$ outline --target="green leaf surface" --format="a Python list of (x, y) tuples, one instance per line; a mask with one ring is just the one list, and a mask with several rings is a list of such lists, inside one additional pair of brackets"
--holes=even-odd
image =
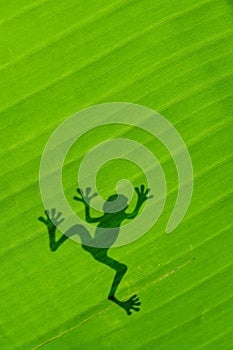
[[(24, 0), (0, 0), (0, 71), (1, 93), (0, 107), (1, 149), (0, 200), (1, 206), (0, 285), (0, 348), (4, 350), (23, 349), (110, 349), (203, 350), (232, 349), (233, 340), (232, 321), (233, 314), (232, 289), (232, 211), (232, 121), (233, 5), (231, 1), (158, 0), (132, 1), (38, 0), (30, 3)], [(37, 219), (44, 211), (39, 189), (39, 166), (42, 153), (49, 136), (59, 124), (73, 114), (91, 105), (114, 101), (122, 101), (141, 104), (159, 112), (175, 126), (187, 145), (194, 167), (194, 190), (191, 205), (183, 221), (172, 234), (165, 234), (165, 228), (175, 202), (178, 184), (175, 166), (165, 148), (148, 134), (132, 127), (102, 127), (89, 133), (80, 140), (81, 152), (77, 154), (77, 144), (70, 150), (63, 168), (63, 182), (66, 195), (75, 212), (82, 217), (82, 208), (71, 202), (76, 186), (76, 173), (78, 164), (91, 147), (111, 136), (131, 138), (145, 145), (158, 157), (166, 175), (168, 190), (166, 205), (160, 219), (146, 235), (131, 244), (110, 250), (110, 256), (127, 265), (129, 269), (118, 290), (119, 298), (125, 299), (136, 293), (141, 297), (141, 311), (129, 317), (116, 305), (106, 299), (114, 274), (112, 270), (96, 261), (71, 239), (55, 252), (50, 252), (45, 228)], [(103, 168), (97, 178), (98, 188), (103, 197), (108, 197), (117, 181), (125, 176), (137, 186), (144, 181), (144, 175), (130, 163), (112, 161)]]

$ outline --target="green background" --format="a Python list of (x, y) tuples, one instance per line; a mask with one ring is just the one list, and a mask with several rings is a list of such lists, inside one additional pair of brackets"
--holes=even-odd
[[(0, 71), (1, 93), (0, 108), (1, 148), (0, 201), (1, 205), (0, 284), (0, 349), (11, 349), (118, 349), (197, 350), (232, 349), (233, 340), (232, 319), (233, 304), (232, 299), (232, 119), (233, 5), (231, 1), (158, 0), (128, 1), (46, 0), (29, 2), (25, 0), (0, 0)], [(55, 254), (49, 250), (46, 229), (37, 219), (43, 211), (39, 190), (39, 163), (45, 144), (51, 133), (61, 122), (76, 112), (90, 105), (113, 101), (125, 101), (147, 106), (159, 112), (175, 126), (187, 145), (193, 162), (195, 180), (193, 197), (189, 210), (179, 227), (170, 235), (164, 233), (166, 224), (175, 202), (177, 187), (177, 178), (172, 160), (161, 145), (147, 134), (130, 128), (117, 127), (113, 130), (102, 128), (88, 135), (80, 141), (80, 153), (73, 148), (68, 155), (64, 169), (64, 186), (68, 199), (72, 198), (76, 185), (74, 176), (78, 162), (90, 147), (112, 135), (131, 138), (146, 145), (159, 158), (167, 177), (169, 192), (164, 212), (155, 226), (139, 240), (129, 245), (111, 250), (109, 255), (128, 265), (128, 272), (119, 288), (118, 297), (124, 299), (136, 292), (142, 301), (141, 311), (129, 317), (118, 307), (106, 299), (114, 272), (95, 261), (76, 242), (68, 241)], [(143, 181), (143, 175), (129, 163), (113, 164), (108, 163), (98, 177), (99, 192), (107, 198), (116, 182), (123, 175), (129, 179), (136, 174), (132, 184), (137, 185)], [(72, 206), (81, 215), (82, 208), (70, 200)], [(116, 167), (112, 176), (111, 166)]]

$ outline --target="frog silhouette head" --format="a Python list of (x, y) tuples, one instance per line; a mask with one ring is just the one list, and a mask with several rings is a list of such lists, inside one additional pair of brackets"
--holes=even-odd
[(119, 194), (121, 195), (113, 194), (115, 195), (111, 195), (104, 204), (103, 207), (103, 211), (106, 213), (114, 213), (125, 212), (125, 211), (128, 207), (128, 199), (126, 196)]

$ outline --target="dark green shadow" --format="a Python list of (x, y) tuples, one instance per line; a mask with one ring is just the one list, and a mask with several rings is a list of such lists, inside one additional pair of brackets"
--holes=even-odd
[[(95, 232), (95, 236), (92, 238), (90, 234), (84, 226), (80, 225), (76, 225), (70, 228), (66, 233), (56, 240), (56, 227), (63, 222), (62, 213), (57, 213), (55, 208), (50, 211), (46, 210), (45, 213), (46, 217), (38, 217), (39, 221), (43, 222), (47, 227), (49, 235), (49, 244), (50, 250), (54, 252), (67, 240), (73, 235), (78, 234), (81, 240), (83, 249), (91, 254), (94, 259), (108, 266), (116, 271), (115, 275), (108, 297), (108, 299), (121, 307), (126, 311), (127, 315), (131, 315), (133, 311), (139, 311), (140, 302), (138, 296), (134, 295), (125, 301), (118, 300), (115, 295), (118, 287), (123, 277), (127, 271), (127, 266), (108, 256), (108, 250), (116, 240), (119, 234), (121, 224), (126, 219), (130, 220), (135, 218), (138, 214), (141, 207), (146, 200), (152, 198), (152, 196), (148, 196), (149, 190), (145, 188), (142, 184), (140, 188), (135, 188), (138, 197), (135, 209), (130, 213), (126, 213), (128, 206), (128, 198), (122, 195), (113, 195), (108, 198), (103, 207), (103, 215), (95, 218), (90, 215), (90, 202), (97, 194), (91, 194), (91, 189), (87, 188), (85, 192), (78, 188), (77, 190), (78, 196), (74, 196), (74, 200), (83, 203), (85, 210), (85, 218), (88, 223), (98, 223)], [(99, 248), (103, 246), (106, 248)]]

